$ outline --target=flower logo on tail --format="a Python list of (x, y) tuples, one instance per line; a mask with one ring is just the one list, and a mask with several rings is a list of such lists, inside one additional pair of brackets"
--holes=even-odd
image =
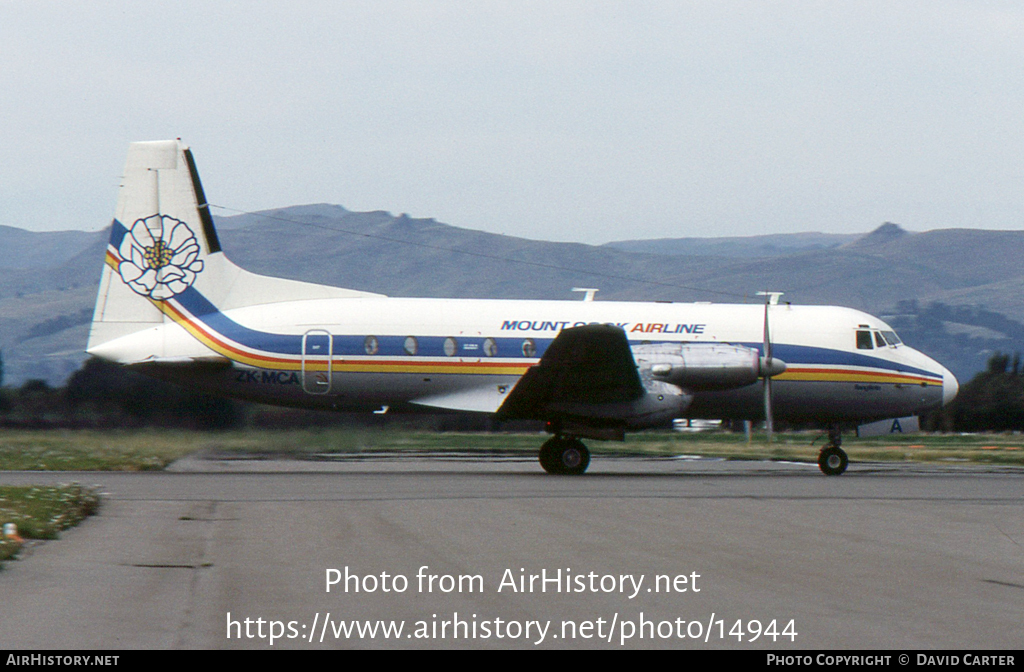
[(184, 222), (166, 215), (153, 215), (143, 219), (138, 219), (124, 237), (119, 249), (121, 259), (117, 271), (134, 292), (154, 300), (165, 300), (181, 293), (191, 286), (204, 267), (203, 261), (198, 259), (200, 248), (195, 235)]

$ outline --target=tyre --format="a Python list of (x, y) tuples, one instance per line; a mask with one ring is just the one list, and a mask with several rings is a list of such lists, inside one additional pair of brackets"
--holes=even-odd
[(830, 476), (834, 476), (842, 474), (847, 468), (848, 464), (848, 455), (841, 449), (834, 446), (830, 446), (823, 449), (820, 454), (818, 461), (819, 467), (823, 473)]
[(584, 473), (589, 465), (590, 458), (589, 451), (580, 439), (561, 437), (553, 437), (542, 445), (539, 454), (539, 462), (547, 473), (561, 475), (578, 475)]
[(539, 453), (539, 460), (540, 464), (545, 471), (550, 474), (558, 474), (562, 473), (559, 469), (559, 460), (560, 444), (563, 440), (558, 437), (552, 437), (545, 442), (541, 447)]

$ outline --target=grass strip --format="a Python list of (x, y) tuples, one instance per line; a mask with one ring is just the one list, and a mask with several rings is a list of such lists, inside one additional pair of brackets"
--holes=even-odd
[[(64, 484), (55, 486), (0, 486), (0, 530), (6, 523), (15, 523), (19, 537), (26, 539), (55, 539), (60, 531), (74, 526), (98, 510), (100, 499), (95, 490), (76, 484)], [(22, 545), (8, 540), (0, 540), (0, 561), (14, 557)]]
[[(398, 430), (329, 428), (320, 429), (208, 432), (166, 430), (108, 431), (17, 430), (0, 432), (0, 470), (136, 471), (161, 470), (175, 460), (198, 451), (224, 456), (306, 459), (360, 452), (389, 453), (431, 453), (448, 452), (535, 455), (547, 436), (539, 433), (469, 433)], [(675, 456), (687, 455), (745, 460), (785, 460), (815, 462), (826, 436), (819, 432), (778, 432), (770, 445), (763, 434), (754, 433), (749, 442), (741, 433), (652, 431), (630, 434), (625, 442), (586, 441), (594, 455)], [(962, 435), (914, 434), (866, 438), (844, 437), (843, 448), (854, 462), (960, 462), (1024, 466), (1024, 436), (1017, 434)]]
[(211, 433), (168, 430), (97, 431), (93, 430), (3, 430), (0, 434), (0, 470), (43, 471), (136, 471), (161, 470), (175, 460), (209, 446)]

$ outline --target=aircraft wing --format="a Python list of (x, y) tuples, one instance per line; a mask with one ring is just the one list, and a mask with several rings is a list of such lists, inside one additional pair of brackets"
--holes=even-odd
[(498, 410), (498, 417), (510, 419), (547, 419), (554, 408), (576, 407), (637, 401), (646, 394), (625, 333), (622, 329), (607, 325), (587, 325), (562, 330), (545, 352), (539, 363), (528, 370), (514, 387)]
[(460, 390), (455, 392), (425, 397), (412, 400), (412, 404), (451, 411), (460, 411), (490, 413), (495, 413), (504, 401), (509, 386), (489, 384), (480, 387)]

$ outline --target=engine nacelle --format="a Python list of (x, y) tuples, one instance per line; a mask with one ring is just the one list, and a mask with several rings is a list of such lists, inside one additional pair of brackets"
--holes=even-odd
[(632, 351), (643, 378), (650, 378), (667, 382), (684, 389), (693, 391), (733, 389), (750, 385), (758, 381), (763, 375), (774, 376), (786, 370), (785, 362), (773, 357), (770, 368), (757, 349), (737, 345), (692, 343), (633, 345)]
[(646, 392), (645, 396), (634, 402), (633, 414), (627, 418), (627, 428), (636, 429), (659, 427), (670, 424), (674, 419), (682, 416), (692, 401), (693, 396), (684, 391), (675, 385), (656, 380), (643, 381)]

